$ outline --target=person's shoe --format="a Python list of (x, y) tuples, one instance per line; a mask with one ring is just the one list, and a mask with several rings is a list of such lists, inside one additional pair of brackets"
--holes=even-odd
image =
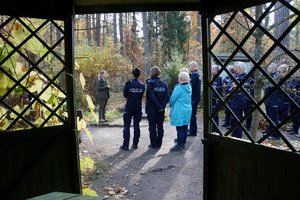
[(184, 147), (183, 147), (176, 145), (169, 150), (171, 151), (180, 151), (184, 150)]
[(178, 142), (178, 139), (176, 138), (175, 137), (174, 142)]
[(138, 147), (137, 145), (133, 144), (132, 143), (132, 148), (136, 150)]
[(276, 136), (269, 136), (269, 139), (272, 140), (280, 140), (280, 137)]
[(300, 138), (300, 134), (299, 133), (294, 135), (296, 136), (294, 137)]
[(293, 129), (287, 129), (286, 132), (293, 132)]
[(108, 122), (108, 120), (104, 119), (105, 122)]
[(225, 124), (220, 125), (223, 127), (228, 127), (230, 125)]
[(119, 147), (121, 148), (120, 149), (125, 151), (129, 151), (129, 148), (123, 145)]
[(289, 132), (290, 135), (296, 135), (298, 134), (294, 131)]
[(149, 148), (155, 149), (156, 147), (157, 146), (148, 145)]
[(187, 136), (193, 136), (193, 137), (198, 135), (196, 134), (187, 134)]
[(99, 122), (100, 123), (104, 123), (107, 122), (103, 119), (100, 119)]

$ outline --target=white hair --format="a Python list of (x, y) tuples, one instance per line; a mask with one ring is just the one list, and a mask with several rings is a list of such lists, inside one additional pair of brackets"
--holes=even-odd
[(274, 63), (271, 63), (268, 67), (267, 69), (268, 73), (272, 73), (276, 71), (278, 67), (278, 65)]
[(189, 70), (185, 67), (182, 68), (181, 67), (179, 71), (182, 72), (187, 72), (188, 74)]
[(186, 72), (182, 72), (177, 76), (180, 78), (183, 83), (189, 83), (190, 81), (190, 77), (188, 73)]
[(237, 61), (239, 62), (234, 63), (236, 64), (234, 65), (240, 69), (240, 73), (242, 74), (246, 72), (247, 67), (245, 63), (243, 62)]
[(220, 66), (215, 64), (214, 65), (213, 64), (211, 68), (214, 69), (220, 70)]
[(191, 67), (193, 71), (194, 70), (198, 68), (198, 65), (196, 61), (193, 61), (189, 63), (190, 69)]

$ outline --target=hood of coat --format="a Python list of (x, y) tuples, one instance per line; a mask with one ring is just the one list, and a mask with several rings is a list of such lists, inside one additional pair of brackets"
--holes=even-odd
[(189, 83), (183, 83), (178, 85), (188, 93), (191, 93), (192, 91), (192, 89)]

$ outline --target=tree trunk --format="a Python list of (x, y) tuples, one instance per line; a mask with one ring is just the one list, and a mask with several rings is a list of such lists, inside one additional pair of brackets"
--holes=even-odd
[[(263, 84), (263, 79), (262, 74), (258, 71), (260, 70), (256, 70), (254, 73), (254, 91), (255, 97), (254, 95), (255, 102), (259, 102), (262, 97), (261, 92), (262, 94)], [(261, 58), (262, 54), (262, 42), (263, 32), (258, 29), (254, 32), (255, 42), (255, 53), (254, 57), (255, 61), (257, 61)], [(258, 110), (256, 110), (253, 112), (252, 119), (251, 130), (251, 134), (254, 140), (256, 140), (258, 128), (258, 123), (260, 114)], [(256, 6), (255, 15), (256, 21), (260, 17), (263, 12), (263, 8), (262, 5), (258, 5), (260, 6)]]
[(199, 13), (197, 13), (197, 41), (200, 45), (201, 41), (201, 17)]
[[(276, 38), (278, 39), (287, 28), (289, 27), (290, 23), (288, 18), (289, 16), (289, 10), (287, 7), (283, 6), (278, 2), (275, 5), (274, 21), (275, 27), (274, 31), (275, 37)], [(280, 48), (278, 46), (275, 50), (275, 60), (278, 61), (278, 62), (283, 60), (284, 59), (284, 55), (281, 55), (285, 52)], [(283, 45), (289, 49), (290, 47), (290, 32), (281, 42)], [(287, 0), (285, 1), (289, 1), (291, 0)]]
[(96, 24), (94, 37), (95, 43), (97, 46), (100, 46), (101, 36), (101, 14), (96, 14), (96, 21), (95, 25)]
[(87, 40), (87, 44), (90, 45), (91, 39), (91, 23), (90, 19), (89, 14), (86, 14), (85, 18), (86, 22), (86, 26)]
[(300, 50), (300, 27), (299, 23), (296, 27), (296, 31), (295, 36), (296, 40), (295, 38), (295, 48), (299, 50)]
[(119, 13), (119, 26), (120, 42), (120, 46), (121, 44), (120, 49), (120, 54), (123, 55), (124, 55), (124, 44), (123, 29), (123, 14), (121, 13)]
[(116, 13), (114, 13), (113, 16), (113, 31), (114, 45), (115, 49), (117, 46), (118, 41), (117, 36), (117, 24)]
[(146, 59), (145, 67), (146, 75), (147, 78), (150, 77), (151, 60), (151, 56), (149, 42), (150, 44), (149, 39), (148, 31), (147, 20), (147, 14), (146, 12), (142, 12), (143, 31), (144, 39), (144, 48)]

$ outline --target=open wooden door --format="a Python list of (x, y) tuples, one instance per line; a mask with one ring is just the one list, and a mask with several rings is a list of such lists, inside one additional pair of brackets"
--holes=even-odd
[[(300, 176), (299, 138), (287, 132), (289, 128), (299, 129), (299, 115), (300, 59), (299, 33), (300, 21), (299, 1), (288, 1), (280, 0), (248, 8), (233, 10), (227, 6), (228, 14), (218, 10), (218, 15), (207, 12), (202, 17), (203, 44), (204, 98), (204, 109), (204, 116), (205, 121), (204, 132), (204, 199), (210, 200), (259, 199), (265, 200), (270, 199), (300, 199), (300, 195), (298, 191)], [(242, 63), (234, 63), (236, 55), (241, 55), (249, 60)], [(218, 85), (218, 77), (227, 78), (232, 82), (225, 87), (224, 82)], [(219, 65), (220, 70), (213, 77), (211, 70), (213, 64)], [(222, 126), (226, 114), (230, 116), (231, 123), (224, 124), (227, 128)], [(243, 75), (239, 72), (231, 73), (232, 68), (236, 70), (241, 69), (247, 72)], [(224, 60), (217, 56), (221, 53), (227, 53), (228, 57)], [(274, 76), (270, 71), (272, 63), (276, 64)], [(239, 107), (243, 103), (248, 107)]]
[[(58, 1), (53, 1), (53, 5), (40, 5), (40, 10), (35, 13), (32, 7), (30, 12), (28, 5), (22, 3), (17, 4), (0, 1), (0, 78), (1, 82), (0, 91), (0, 152), (1, 162), (0, 169), (1, 173), (0, 184), (0, 199), (24, 199), (55, 191), (78, 193), (81, 191), (78, 150), (78, 141), (76, 133), (76, 121), (74, 101), (74, 85), (73, 74), (74, 66), (73, 35), (72, 2), (66, 3), (56, 8)], [(45, 2), (27, 2), (34, 3), (38, 6)], [(23, 13), (20, 5), (24, 6)], [(54, 16), (55, 8), (57, 12)]]

